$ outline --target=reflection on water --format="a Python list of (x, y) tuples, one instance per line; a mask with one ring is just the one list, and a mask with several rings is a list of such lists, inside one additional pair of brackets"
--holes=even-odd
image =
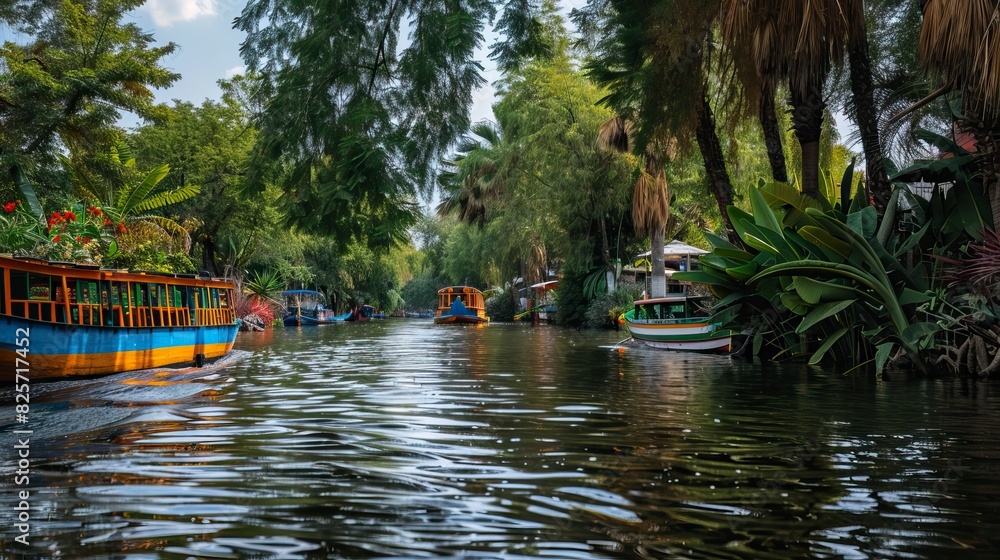
[[(623, 335), (495, 324), (485, 328), (436, 327), (429, 321), (389, 320), (358, 325), (336, 325), (240, 335), (237, 353), (207, 370), (144, 372), (80, 381), (31, 385), (31, 548), (13, 542), (14, 529), (6, 529), (0, 556), (83, 558), (608, 558), (993, 557), (1000, 542), (998, 527), (997, 445), (993, 433), (1000, 411), (989, 385), (954, 381), (901, 380), (882, 384), (813, 369), (753, 365), (710, 356), (630, 348), (620, 354), (610, 348)], [(0, 525), (14, 525), (14, 500), (13, 393), (2, 389), (0, 472), (5, 499)]]

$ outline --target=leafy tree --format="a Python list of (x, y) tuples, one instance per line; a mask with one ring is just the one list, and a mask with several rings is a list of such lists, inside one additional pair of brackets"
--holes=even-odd
[[(22, 46), (8, 41), (0, 49), (0, 165), (22, 192), (31, 181), (39, 186), (41, 193), (56, 192), (63, 188), (58, 174), (57, 155), (68, 152), (71, 158), (84, 158), (88, 152), (105, 154), (109, 146), (120, 139), (120, 131), (115, 126), (121, 111), (129, 111), (144, 119), (156, 119), (161, 116), (150, 88), (167, 87), (180, 77), (161, 66), (160, 59), (176, 50), (174, 44), (152, 47), (153, 38), (133, 24), (121, 22), (127, 12), (141, 5), (143, 0), (63, 0), (30, 43)], [(50, 3), (38, 3), (21, 7), (49, 9)], [(16, 17), (35, 12), (18, 10)]]
[(202, 194), (175, 208), (176, 212), (193, 225), (192, 235), (202, 268), (221, 275), (228, 264), (237, 273), (257, 252), (264, 237), (273, 234), (282, 218), (277, 209), (279, 194), (274, 188), (248, 189), (247, 165), (257, 132), (249, 125), (248, 109), (243, 105), (246, 91), (253, 86), (253, 80), (244, 76), (219, 82), (225, 92), (221, 101), (206, 100), (199, 107), (187, 102), (175, 102), (163, 124), (140, 127), (130, 140), (144, 160), (171, 162), (171, 172), (162, 180), (166, 186), (177, 187), (189, 183), (200, 185)]
[[(735, 235), (724, 208), (733, 202), (733, 190), (717, 131), (715, 111), (711, 102), (710, 79), (712, 60), (707, 56), (712, 27), (719, 11), (718, 0), (641, 2), (630, 0), (591, 0), (587, 9), (573, 11), (578, 24), (597, 31), (600, 37), (595, 43), (594, 57), (586, 64), (587, 74), (610, 91), (603, 101), (635, 128), (630, 148), (638, 155), (648, 155), (647, 146), (652, 143), (662, 150), (667, 146), (666, 139), (683, 151), (694, 137), (701, 154), (705, 169), (706, 185), (718, 204), (728, 235)], [(661, 154), (658, 159), (665, 164), (666, 158)]]
[(512, 39), (511, 48), (493, 48), (503, 65), (514, 65), (516, 57), (544, 49), (545, 42), (534, 38), (542, 28), (529, 21), (541, 3), (536, 0), (391, 0), (348, 1), (344, 0), (251, 0), (235, 24), (248, 35), (241, 49), (248, 68), (264, 77), (259, 97), (267, 101), (259, 118), (260, 135), (255, 163), (264, 178), (273, 179), (285, 188), (290, 221), (307, 228), (336, 236), (341, 242), (351, 237), (383, 248), (399, 241), (416, 219), (415, 191), (429, 192), (433, 184), (433, 170), (447, 148), (469, 128), (468, 112), (475, 89), (482, 85), (481, 66), (473, 54), (482, 41), (482, 27), (504, 7), (500, 26)]

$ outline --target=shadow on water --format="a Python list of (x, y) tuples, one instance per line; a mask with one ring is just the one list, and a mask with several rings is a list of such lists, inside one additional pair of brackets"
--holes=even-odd
[[(525, 326), (435, 327), (430, 321), (388, 320), (356, 325), (336, 325), (240, 335), (236, 356), (205, 371), (150, 371), (89, 380), (31, 385), (31, 547), (4, 538), (3, 553), (39, 558), (609, 558), (994, 557), (997, 546), (997, 447), (992, 433), (1000, 414), (990, 384), (955, 381), (900, 380), (885, 384), (806, 367), (759, 366), (715, 356), (667, 352), (629, 346), (620, 354), (611, 348), (621, 335)], [(4, 388), (0, 485), (14, 492), (13, 392)], [(5, 528), (15, 520), (11, 497), (0, 513)]]

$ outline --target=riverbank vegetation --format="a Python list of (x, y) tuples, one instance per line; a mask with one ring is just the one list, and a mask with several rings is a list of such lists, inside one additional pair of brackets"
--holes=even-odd
[[(178, 78), (163, 62), (178, 45), (159, 45), (126, 17), (142, 0), (35, 0), (0, 9), (0, 20), (23, 38), (0, 48), (0, 251), (146, 270), (211, 273), (251, 286), (313, 287), (340, 310), (364, 303), (391, 312), (435, 308), (437, 288), (463, 283), (492, 289), (494, 310), (512, 316), (527, 286), (558, 277), (558, 322), (573, 327), (608, 325), (637, 289), (621, 283), (621, 271), (651, 248), (652, 278), (663, 279), (662, 245), (672, 238), (713, 250), (699, 270), (674, 276), (708, 284), (719, 298), (718, 320), (750, 336), (746, 352), (761, 358), (837, 362), (843, 369), (905, 366), (924, 372), (990, 375), (1000, 368), (1000, 314), (994, 289), (1000, 244), (992, 227), (1000, 209), (1000, 170), (997, 147), (1000, 106), (1000, 8), (995, 0), (964, 0), (951, 8), (942, 1), (839, 0), (835, 2), (592, 0), (569, 13), (555, 0), (342, 3), (250, 0), (234, 25), (247, 34), (242, 49), (248, 73), (221, 81), (221, 99), (157, 104), (152, 90), (169, 88)], [(499, 38), (488, 55), (499, 74), (492, 120), (471, 123), (468, 108), (485, 81), (477, 52), (491, 24)], [(117, 124), (125, 112), (142, 123), (128, 131)], [(274, 295), (248, 293), (247, 306)], [(662, 282), (638, 288), (662, 294)]]

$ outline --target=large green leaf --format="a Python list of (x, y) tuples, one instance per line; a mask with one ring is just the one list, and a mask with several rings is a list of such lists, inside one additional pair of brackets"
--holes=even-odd
[(772, 254), (781, 261), (798, 260), (800, 256), (788, 242), (780, 231), (775, 231), (768, 228), (759, 227), (755, 224), (744, 221), (742, 225), (746, 232), (743, 240), (751, 247)]
[(785, 292), (780, 295), (780, 301), (788, 310), (797, 315), (804, 315), (809, 312), (810, 305), (794, 292)]
[(811, 304), (817, 304), (823, 302), (834, 302), (858, 297), (857, 290), (851, 287), (831, 282), (818, 280), (807, 276), (795, 276), (792, 285), (796, 293), (805, 301)]
[(704, 235), (714, 249), (720, 249), (739, 250), (739, 248), (724, 238), (707, 231), (703, 233)]
[(908, 325), (900, 334), (903, 343), (911, 345), (919, 349), (925, 349), (933, 347), (934, 335), (942, 330), (941, 326), (935, 323), (925, 322), (919, 322)]
[(880, 225), (876, 234), (877, 243), (885, 247), (892, 232), (897, 225), (896, 216), (900, 198), (900, 188), (895, 188), (892, 192), (885, 211)]
[(910, 235), (902, 245), (894, 253), (895, 258), (900, 258), (906, 254), (911, 249), (920, 243), (920, 242), (930, 229), (932, 225), (932, 222), (928, 221), (916, 232)]
[(819, 348), (810, 358), (808, 362), (811, 365), (818, 364), (833, 345), (849, 331), (847, 327), (843, 327), (825, 339)]
[(876, 350), (875, 364), (876, 366), (876, 374), (880, 376), (881, 375), (894, 347), (897, 346), (893, 343), (890, 342), (877, 345)]
[(833, 316), (854, 304), (856, 302), (855, 298), (843, 301), (826, 303), (818, 306), (813, 309), (804, 317), (795, 331), (798, 335), (804, 333), (811, 327), (828, 318)]
[[(746, 251), (739, 249), (715, 248), (713, 254), (728, 260), (731, 261), (748, 262), (754, 259), (755, 255)], [(704, 260), (704, 256), (700, 258)]]
[(828, 249), (845, 260), (849, 260), (852, 252), (852, 245), (837, 238), (825, 229), (812, 226), (807, 226), (799, 229), (799, 234), (807, 241), (815, 245), (827, 248)]
[(755, 225), (761, 228), (766, 228), (774, 232), (780, 233), (783, 228), (780, 222), (758, 189), (749, 189), (753, 217)]
[(41, 218), (43, 215), (43, 210), (31, 185), (23, 171), (19, 165), (16, 165), (11, 168), (11, 173), (16, 187), (28, 208), (34, 216)]
[(875, 235), (878, 219), (877, 211), (874, 207), (868, 206), (859, 211), (848, 214), (846, 222), (848, 226), (867, 240), (871, 240)]
[(850, 205), (854, 171), (855, 164), (855, 160), (853, 157), (842, 177), (840, 188), (840, 202), (842, 211), (846, 212)]
[(815, 210), (807, 210), (810, 214), (828, 230), (850, 243), (853, 249), (850, 260), (855, 263), (863, 263), (883, 286), (890, 286), (890, 280), (881, 260), (873, 247), (869, 244), (867, 240), (854, 230), (843, 223)]
[(742, 224), (745, 222), (748, 223), (754, 223), (754, 217), (750, 214), (733, 205), (729, 205), (726, 210), (738, 236), (745, 241), (746, 230)]
[(129, 185), (120, 192), (116, 206), (118, 211), (127, 216), (136, 213), (136, 208), (145, 201), (152, 191), (157, 185), (169, 172), (169, 164), (163, 164), (152, 169), (138, 185)]
[(758, 271), (758, 265), (752, 261), (739, 266), (727, 268), (726, 271), (728, 273), (733, 277), (742, 282), (744, 282), (755, 275)]
[(981, 193), (981, 189), (965, 184), (958, 184), (949, 192), (948, 196), (955, 196), (958, 211), (956, 217), (961, 220), (961, 227), (972, 238), (981, 241), (983, 237), (983, 232), (990, 220), (992, 213), (988, 201)]
[(899, 301), (900, 305), (922, 304), (931, 301), (932, 296), (924, 292), (919, 292), (905, 287), (899, 297)]

